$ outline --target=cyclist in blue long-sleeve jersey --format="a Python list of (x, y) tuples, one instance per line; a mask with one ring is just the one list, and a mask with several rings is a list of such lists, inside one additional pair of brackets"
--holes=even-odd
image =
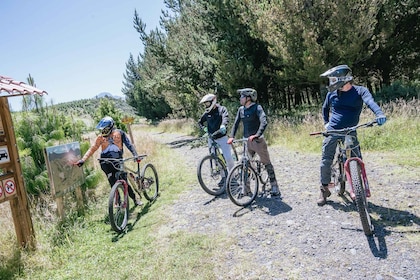
[[(381, 109), (375, 101), (371, 93), (366, 87), (353, 85), (352, 70), (346, 65), (339, 65), (328, 70), (319, 76), (329, 78), (328, 92), (322, 107), (322, 114), (326, 130), (335, 130), (355, 126), (358, 124), (361, 112), (364, 104), (376, 115), (376, 119), (379, 125), (383, 125), (386, 121), (386, 117)], [(321, 187), (320, 196), (317, 202), (318, 206), (322, 206), (326, 204), (326, 200), (331, 194), (328, 188), (331, 178), (331, 167), (335, 153), (339, 136), (329, 136), (324, 139), (322, 147), (322, 158), (320, 168), (320, 179)], [(354, 149), (353, 148), (354, 156), (361, 157), (361, 154), (356, 132), (354, 132), (355, 140), (353, 143)]]

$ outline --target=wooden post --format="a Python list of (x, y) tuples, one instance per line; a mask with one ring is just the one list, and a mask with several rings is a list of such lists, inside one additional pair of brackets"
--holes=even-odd
[(27, 195), (23, 179), (23, 176), (18, 153), (15, 134), (13, 128), (12, 120), (9, 107), (8, 102), (6, 97), (0, 97), (0, 113), (3, 120), (4, 127), (4, 131), (6, 138), (10, 156), (11, 166), (10, 171), (13, 172), (16, 188), (16, 196), (10, 199), (10, 203), (17, 239), (20, 246), (27, 248), (35, 248), (35, 235), (33, 227)]

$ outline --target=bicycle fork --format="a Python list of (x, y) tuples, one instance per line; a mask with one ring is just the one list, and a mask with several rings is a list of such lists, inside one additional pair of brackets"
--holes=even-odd
[(349, 165), (350, 161), (357, 161), (360, 169), (362, 184), (364, 186), (365, 190), (366, 197), (370, 197), (371, 195), (367, 177), (364, 163), (360, 158), (356, 157), (352, 157), (347, 159), (344, 165), (344, 167), (347, 179), (350, 185), (350, 196), (354, 201), (355, 199), (354, 189), (353, 187), (351, 178), (351, 174)]
[(115, 199), (115, 203), (121, 207), (122, 208), (126, 208), (127, 206), (126, 202), (128, 201), (128, 185), (126, 181), (124, 180), (119, 180), (116, 182), (120, 182), (124, 187), (124, 197), (122, 198), (123, 200), (121, 205), (121, 199), (119, 193), (119, 192), (114, 193), (116, 194)]

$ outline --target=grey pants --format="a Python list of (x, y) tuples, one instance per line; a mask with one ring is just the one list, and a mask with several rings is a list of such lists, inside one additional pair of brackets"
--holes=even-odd
[[(338, 139), (342, 139), (344, 142), (344, 136), (329, 136), (324, 139), (322, 147), (322, 157), (320, 167), (320, 183), (325, 186), (329, 184), (331, 180), (331, 166), (333, 162), (337, 147), (337, 143)], [(352, 156), (359, 157), (361, 158), (360, 146), (358, 141), (356, 132), (350, 134), (355, 136), (353, 143), (353, 147), (357, 147), (352, 150)]]

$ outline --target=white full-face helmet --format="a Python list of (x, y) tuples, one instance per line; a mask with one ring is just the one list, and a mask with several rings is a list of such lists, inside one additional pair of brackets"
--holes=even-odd
[(351, 69), (346, 65), (340, 65), (335, 67), (334, 67), (321, 74), (320, 77), (327, 77), (329, 80), (329, 84), (327, 87), (328, 91), (331, 92), (336, 90), (342, 87), (347, 83), (353, 80), (352, 73)]
[(201, 99), (200, 104), (204, 104), (205, 106), (205, 112), (208, 113), (215, 107), (216, 103), (216, 96), (213, 94), (207, 94)]

